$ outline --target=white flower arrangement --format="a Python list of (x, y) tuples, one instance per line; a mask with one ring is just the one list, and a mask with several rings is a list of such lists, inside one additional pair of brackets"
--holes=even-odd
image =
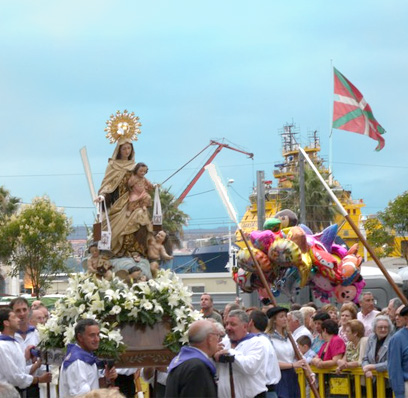
[(78, 274), (70, 278), (68, 288), (65, 297), (56, 302), (55, 308), (46, 324), (39, 327), (41, 342), (40, 346), (45, 349), (65, 348), (68, 343), (74, 342), (74, 328), (79, 319), (92, 318), (99, 322), (101, 331), (100, 335), (101, 339), (99, 348), (96, 354), (100, 357), (118, 357), (125, 349), (119, 329), (120, 324), (130, 322), (152, 326), (156, 323), (166, 319), (171, 323), (171, 331), (167, 335), (163, 344), (174, 352), (178, 352), (182, 344), (188, 343), (187, 331), (190, 324), (194, 321), (201, 318), (201, 314), (191, 307), (191, 294), (175, 274), (168, 270), (160, 270), (156, 279), (152, 279), (146, 282), (139, 282), (129, 286), (120, 279), (114, 276), (112, 280), (99, 279), (89, 274)]

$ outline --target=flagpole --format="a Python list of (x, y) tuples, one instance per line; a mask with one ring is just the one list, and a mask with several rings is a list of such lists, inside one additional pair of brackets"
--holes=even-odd
[(360, 240), (367, 249), (373, 259), (382, 272), (385, 277), (403, 303), (408, 306), (408, 300), (398, 287), (395, 282), (390, 275), (387, 270), (377, 257), (374, 251), (368, 243), (357, 226), (344, 208), (339, 200), (327, 184), (311, 160), (302, 147), (299, 147), (299, 150), (303, 155), (305, 159), (320, 180), (327, 191), (333, 200), (336, 204), (339, 210), (348, 222)]
[[(329, 113), (329, 165), (329, 183), (332, 187), (333, 183), (333, 178), (332, 153), (332, 149), (333, 131), (332, 127), (333, 113), (333, 92), (331, 88), (330, 94), (331, 102), (330, 100)], [(330, 74), (332, 83), (332, 87), (334, 86), (333, 81), (333, 61), (331, 58), (330, 63)]]

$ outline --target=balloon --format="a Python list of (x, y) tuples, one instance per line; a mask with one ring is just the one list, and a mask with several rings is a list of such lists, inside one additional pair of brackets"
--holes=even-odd
[(343, 258), (347, 253), (347, 249), (341, 245), (336, 244), (332, 244), (331, 251), (331, 252), (333, 255), (337, 255), (338, 257)]
[(315, 297), (319, 299), (323, 302), (329, 302), (329, 299), (332, 295), (334, 288), (329, 279), (325, 277), (320, 274), (315, 274), (311, 280), (311, 287)]
[(342, 285), (346, 286), (351, 284), (355, 280), (357, 279), (360, 274), (360, 266), (362, 262), (362, 257), (357, 255), (358, 249), (358, 244), (355, 244), (349, 249), (347, 253), (342, 259), (338, 267), (338, 272), (341, 277), (342, 281)]
[(292, 266), (296, 266), (300, 264), (302, 260), (301, 257), (301, 252), (297, 244), (289, 240), (285, 239), (276, 239), (270, 247), (268, 252), (268, 256), (272, 263), (281, 267), (287, 268)]
[(281, 220), (276, 218), (269, 218), (265, 220), (263, 227), (264, 230), (269, 230), (273, 232), (278, 232), (281, 228)]
[(342, 280), (341, 284), (344, 286), (350, 285), (360, 274), (360, 270), (357, 257), (352, 255), (346, 255), (342, 260), (338, 268), (339, 273)]
[(267, 272), (271, 270), (271, 263), (268, 257), (263, 251), (257, 250), (256, 250), (254, 254), (255, 257), (259, 264), (261, 268), (264, 272)]
[(313, 264), (317, 266), (320, 274), (324, 277), (328, 278), (332, 283), (337, 284), (342, 281), (337, 273), (337, 262), (335, 258), (329, 253), (325, 251), (319, 249), (318, 246), (314, 246), (311, 251), (311, 255)]
[(355, 299), (357, 290), (355, 286), (351, 285), (349, 286), (337, 285), (335, 288), (335, 296), (337, 300), (337, 302), (341, 303), (350, 302), (354, 300)]
[(331, 248), (334, 242), (334, 240), (337, 234), (338, 228), (337, 224), (334, 224), (324, 229), (321, 233), (313, 235), (314, 238), (320, 242), (321, 242), (328, 252), (331, 252)]
[(297, 225), (298, 221), (296, 214), (292, 211), (288, 209), (285, 209), (278, 212), (273, 217), (281, 220), (281, 228), (284, 228), (293, 226)]
[(283, 277), (280, 281), (279, 286), (280, 284), (280, 291), (284, 293), (291, 301), (293, 300), (294, 296), (298, 294), (300, 289), (299, 286), (299, 275), (298, 270), (296, 267), (292, 267), (287, 269)]
[(267, 254), (270, 246), (273, 242), (275, 239), (275, 235), (272, 231), (268, 230), (264, 230), (266, 231), (252, 231), (250, 234), (250, 239), (253, 245), (257, 248), (261, 250), (265, 253)]
[(302, 228), (298, 226), (295, 226), (290, 228), (287, 235), (287, 239), (291, 240), (297, 244), (302, 253), (306, 253), (309, 249), (305, 232)]
[[(249, 250), (245, 246), (245, 248), (239, 250), (237, 256), (237, 262), (238, 266), (249, 272), (254, 272), (255, 270), (255, 266), (251, 257)], [(252, 250), (256, 250), (258, 249), (254, 249)]]
[(339, 303), (352, 302), (358, 303), (359, 297), (363, 288), (365, 287), (366, 283), (360, 275), (357, 280), (348, 286), (339, 285), (335, 287), (335, 294), (336, 298)]
[(301, 278), (300, 287), (304, 287), (307, 283), (311, 272), (312, 266), (312, 260), (309, 254), (310, 253), (302, 253), (301, 258), (302, 256), (302, 260), (301, 263), (297, 266)]
[(233, 279), (242, 290), (243, 291), (247, 293), (251, 293), (254, 289), (251, 284), (251, 278), (252, 274), (249, 272), (240, 268), (235, 272), (233, 272)]

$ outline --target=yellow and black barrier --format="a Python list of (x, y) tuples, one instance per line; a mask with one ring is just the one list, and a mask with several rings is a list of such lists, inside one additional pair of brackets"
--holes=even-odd
[[(338, 397), (362, 398), (362, 386), (365, 386), (365, 392), (364, 396), (367, 398), (386, 398), (386, 394), (385, 390), (388, 377), (388, 372), (382, 372), (372, 371), (373, 378), (366, 378), (361, 367), (352, 369), (345, 369), (338, 374), (336, 372), (336, 367), (321, 369), (311, 366), (312, 371), (316, 374), (316, 378), (318, 382), (320, 398), (324, 398), (328, 395)], [(306, 380), (305, 375), (302, 369), (298, 369), (297, 371), (301, 394), (301, 398), (307, 398)], [(374, 377), (376, 381), (376, 392), (374, 395), (373, 386), (373, 381)], [(314, 398), (313, 392), (310, 392), (310, 397)]]

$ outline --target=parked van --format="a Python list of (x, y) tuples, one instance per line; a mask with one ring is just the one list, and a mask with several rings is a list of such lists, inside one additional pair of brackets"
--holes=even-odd
[[(361, 273), (366, 283), (366, 285), (362, 292), (367, 291), (372, 292), (376, 301), (376, 305), (381, 308), (387, 307), (389, 300), (398, 296), (381, 271), (378, 267), (362, 266), (361, 269)], [(401, 276), (396, 273), (388, 271), (391, 277), (402, 292), (403, 292), (403, 280)]]

